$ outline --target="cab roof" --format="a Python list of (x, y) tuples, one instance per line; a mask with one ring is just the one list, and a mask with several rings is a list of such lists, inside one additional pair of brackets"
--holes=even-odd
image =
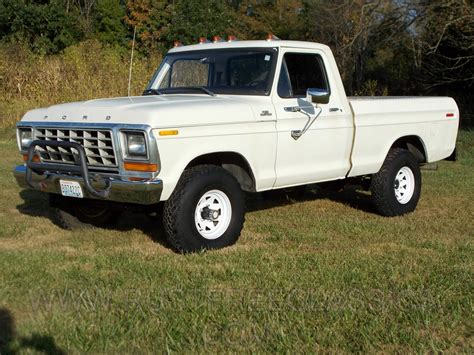
[(188, 51), (203, 50), (222, 49), (245, 48), (275, 48), (285, 47), (289, 48), (310, 49), (329, 50), (329, 47), (323, 44), (312, 42), (301, 41), (283, 40), (273, 39), (271, 40), (238, 40), (204, 43), (200, 43), (189, 45), (184, 45), (172, 48), (168, 53), (175, 53)]

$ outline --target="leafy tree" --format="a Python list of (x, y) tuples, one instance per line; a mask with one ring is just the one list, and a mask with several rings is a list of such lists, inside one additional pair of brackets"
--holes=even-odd
[(166, 51), (169, 47), (168, 33), (170, 26), (172, 14), (173, 4), (171, 0), (129, 0), (127, 4), (127, 12), (125, 22), (132, 30), (136, 26), (137, 35), (138, 49), (148, 54), (158, 50), (162, 52)]
[(231, 2), (224, 2), (220, 0), (204, 0), (200, 1), (192, 0), (130, 0), (127, 5), (126, 23), (132, 28), (136, 26), (137, 30), (137, 38), (140, 48), (148, 53), (155, 51), (165, 52), (172, 46), (174, 41), (178, 40), (184, 43), (197, 43), (199, 37), (205, 37), (210, 38), (215, 35), (223, 35), (234, 32), (232, 28), (235, 20), (235, 16)]
[(420, 35), (418, 36), (421, 53), (420, 58), (427, 88), (455, 86), (464, 83), (472, 88), (474, 83), (474, 9), (470, 1), (460, 0), (452, 0), (444, 1), (423, 1), (425, 11), (419, 27)]
[(41, 1), (25, 0), (0, 0), (0, 35), (2, 39), (6, 39), (25, 42), (33, 49), (38, 52), (51, 53), (57, 52), (83, 39), (84, 34), (77, 21), (77, 15), (71, 10), (67, 11), (62, 1), (58, 0)]
[(418, 16), (409, 16), (413, 7), (409, 1), (394, 1), (388, 0), (375, 2), (364, 0), (356, 0), (351, 2), (345, 1), (339, 1), (333, 4), (322, 1), (305, 1), (305, 9), (306, 25), (309, 30), (307, 34), (308, 39), (330, 45), (335, 53), (348, 94), (361, 91), (366, 86), (366, 82), (375, 80), (383, 85), (387, 84), (393, 89), (394, 85), (401, 84), (394, 92), (401, 90), (412, 73), (412, 66), (410, 52), (407, 46), (411, 43), (409, 29)]
[(235, 19), (235, 15), (228, 3), (220, 0), (204, 0), (200, 1), (190, 0), (180, 0), (175, 2), (173, 13), (171, 20), (170, 29), (167, 34), (166, 38), (169, 43), (176, 39), (186, 43), (196, 43), (199, 37), (203, 37), (210, 38), (215, 35), (225, 36), (225, 35), (233, 32), (232, 29)]
[(94, 17), (93, 24), (94, 33), (93, 36), (103, 42), (116, 45), (125, 45), (128, 32), (128, 29), (124, 21), (126, 13), (126, 6), (116, 0), (99, 0), (94, 8), (93, 17)]
[(417, 45), (414, 49), (414, 54), (417, 58), (422, 72), (421, 80), (424, 88), (428, 93), (433, 94), (454, 96), (461, 107), (462, 117), (472, 125), (474, 124), (474, 13), (473, 2), (468, 0), (435, 0), (431, 1), (420, 1), (419, 10), (424, 12), (418, 27)]
[(472, 0), (330, 0), (36, 0), (0, 0), (0, 42), (18, 42), (38, 53), (53, 54), (84, 40), (96, 40), (113, 45), (116, 52), (121, 53), (121, 48), (129, 48), (134, 27), (137, 32), (137, 50), (142, 55), (157, 58), (156, 54), (166, 52), (176, 39), (186, 44), (196, 43), (199, 37), (235, 35), (240, 39), (261, 39), (271, 32), (283, 39), (308, 40), (327, 44), (333, 49), (348, 93), (369, 94), (384, 93), (409, 95), (424, 93), (454, 96), (461, 105), (463, 116), (469, 111), (473, 116), (474, 58), (474, 13)]
[(243, 38), (254, 39), (263, 39), (268, 33), (272, 33), (283, 39), (300, 39), (305, 30), (302, 15), (304, 8), (301, 0), (251, 0), (253, 1), (242, 2), (237, 9), (238, 13), (238, 21), (236, 25), (237, 30)]

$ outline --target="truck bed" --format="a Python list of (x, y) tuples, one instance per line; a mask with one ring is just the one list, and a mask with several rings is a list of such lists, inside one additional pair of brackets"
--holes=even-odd
[(353, 111), (355, 131), (353, 150), (351, 156), (352, 167), (348, 176), (355, 176), (374, 173), (378, 171), (392, 143), (400, 137), (415, 136), (423, 142), (427, 162), (437, 161), (450, 156), (455, 147), (459, 121), (459, 111), (454, 99), (447, 97), (375, 97), (348, 97), (349, 103)]

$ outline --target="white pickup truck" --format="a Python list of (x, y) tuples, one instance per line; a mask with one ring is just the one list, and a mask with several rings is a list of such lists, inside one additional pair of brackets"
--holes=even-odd
[(177, 251), (186, 252), (225, 247), (236, 242), (243, 226), (245, 213), (244, 192), (257, 192), (356, 177), (371, 192), (376, 210), (384, 216), (399, 216), (414, 210), (420, 197), (421, 182), (420, 165), (450, 157), (454, 153), (460, 113), (454, 100), (447, 97), (347, 97), (331, 50), (323, 44), (269, 39), (260, 41), (219, 41), (176, 47), (170, 50), (149, 83), (142, 96), (101, 99), (57, 105), (28, 111), (17, 126), (18, 144), (25, 163), (16, 167), (14, 174), (20, 185), (49, 193), (51, 207), (57, 221), (66, 228), (113, 223), (124, 206), (141, 205), (155, 206), (164, 204), (163, 222), (169, 242)]

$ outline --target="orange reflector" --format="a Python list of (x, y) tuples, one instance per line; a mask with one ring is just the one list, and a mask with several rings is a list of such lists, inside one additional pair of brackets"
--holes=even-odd
[[(35, 162), (40, 162), (40, 160), (38, 156), (36, 155), (34, 155), (32, 161)], [(26, 161), (28, 160), (28, 156), (29, 155), (25, 154), (23, 156), (23, 161), (27, 162)]]
[(145, 178), (131, 177), (127, 180), (132, 181), (144, 181), (148, 180)]
[(277, 40), (281, 39), (279, 38), (273, 34), (272, 33), (268, 33), (267, 37), (266, 38), (267, 41)]
[(178, 130), (161, 130), (163, 131), (159, 131), (159, 135), (162, 136), (167, 136), (178, 135)]
[(158, 165), (156, 164), (145, 163), (133, 162), (125, 162), (123, 167), (127, 170), (135, 171), (148, 172), (154, 172), (158, 170)]

